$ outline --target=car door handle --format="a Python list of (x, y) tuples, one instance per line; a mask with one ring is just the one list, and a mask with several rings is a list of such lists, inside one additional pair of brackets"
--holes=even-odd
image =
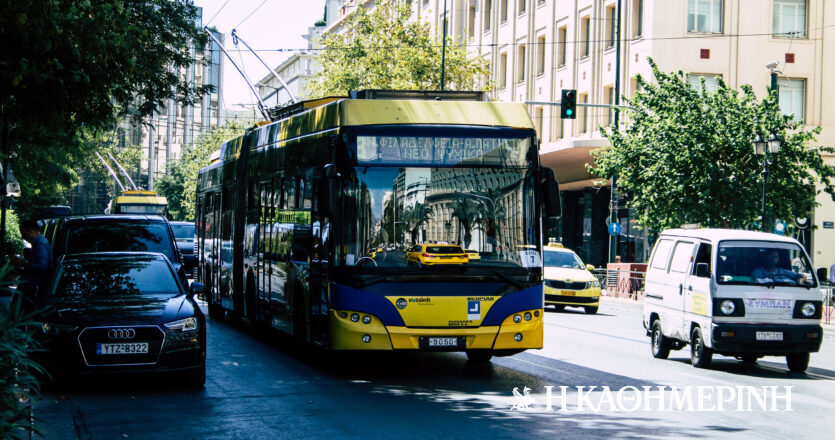
[(693, 289), (692, 286), (688, 286), (688, 289), (691, 293)]
[(680, 284), (679, 287), (679, 295), (682, 295), (683, 293), (683, 284)]

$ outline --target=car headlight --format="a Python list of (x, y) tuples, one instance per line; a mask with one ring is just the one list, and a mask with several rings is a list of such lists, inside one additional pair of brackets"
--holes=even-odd
[(198, 329), (198, 323), (197, 319), (193, 317), (190, 317), (185, 319), (179, 320), (164, 324), (167, 329), (177, 331), (190, 331)]
[(592, 281), (589, 284), (591, 288), (598, 288), (600, 287), (600, 283), (599, 280), (596, 279)]
[(736, 307), (735, 303), (731, 300), (723, 300), (720, 304), (720, 309), (722, 313), (726, 315), (730, 315), (734, 313)]
[(814, 316), (816, 312), (816, 308), (815, 304), (811, 303), (804, 303), (801, 309), (801, 313), (806, 317), (810, 317)]

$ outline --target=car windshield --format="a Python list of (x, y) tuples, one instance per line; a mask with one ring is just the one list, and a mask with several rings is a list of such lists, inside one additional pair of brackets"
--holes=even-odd
[(176, 278), (166, 262), (159, 258), (125, 258), (116, 257), (105, 259), (96, 259), (84, 261), (71, 261), (60, 266), (56, 275), (55, 289), (53, 293), (55, 297), (115, 297), (160, 294), (167, 294), (176, 295), (180, 293)]
[(575, 253), (571, 252), (550, 251), (546, 251), (543, 253), (544, 257), (544, 266), (547, 267), (567, 268), (578, 269), (584, 269), (585, 267), (583, 263)]
[[(541, 266), (535, 209), (533, 173), (524, 168), (435, 168), (380, 166), (362, 166), (345, 175), (342, 188), (342, 230), (338, 235), (343, 245), (337, 246), (336, 265), (353, 267), (352, 273), (397, 273), (422, 270), (437, 271), (453, 270), (483, 272), (500, 267), (521, 272), (538, 271)], [(429, 253), (464, 254), (463, 248), (479, 253), (479, 259), (470, 259), (465, 267), (459, 259), (433, 260), (430, 268), (410, 253), (421, 245), (421, 252)]]
[(745, 241), (725, 241), (720, 243), (717, 259), (717, 283), (722, 284), (763, 285), (776, 285), (812, 287), (816, 286), (811, 265), (805, 253), (800, 246), (792, 243)]
[(172, 224), (171, 225), (175, 238), (179, 240), (193, 240), (195, 233), (195, 224)]
[(94, 222), (75, 224), (68, 228), (65, 254), (100, 252), (115, 252), (128, 251), (161, 253), (172, 261), (176, 261), (172, 242), (169, 237), (168, 224), (160, 222), (133, 222)]

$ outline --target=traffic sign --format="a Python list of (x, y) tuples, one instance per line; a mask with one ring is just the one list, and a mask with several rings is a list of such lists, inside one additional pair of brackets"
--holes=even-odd
[(611, 222), (613, 223), (609, 223), (607, 228), (609, 234), (615, 236), (620, 235), (622, 228), (619, 222)]

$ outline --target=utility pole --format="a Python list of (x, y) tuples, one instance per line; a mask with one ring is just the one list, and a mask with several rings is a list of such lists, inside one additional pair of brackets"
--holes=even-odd
[(444, 7), (442, 24), (443, 28), (442, 33), (442, 54), (441, 77), (441, 85), (440, 90), (444, 92), (445, 86), (445, 56), (446, 40), (447, 28), (446, 24), (447, 22), (446, 18), (447, 8), (447, 4), (446, 0), (444, 0)]
[[(621, 12), (622, 0), (618, 0), (616, 8), (616, 54), (615, 73), (614, 96), (614, 129), (618, 131), (619, 117), (619, 110), (617, 106), (620, 104), (620, 80), (621, 50)], [(614, 223), (618, 221), (617, 175), (616, 171), (612, 177), (611, 195), (610, 202), (610, 215), (609, 222)], [(611, 234), (609, 242), (609, 262), (614, 263), (617, 252), (618, 240), (617, 235)]]

